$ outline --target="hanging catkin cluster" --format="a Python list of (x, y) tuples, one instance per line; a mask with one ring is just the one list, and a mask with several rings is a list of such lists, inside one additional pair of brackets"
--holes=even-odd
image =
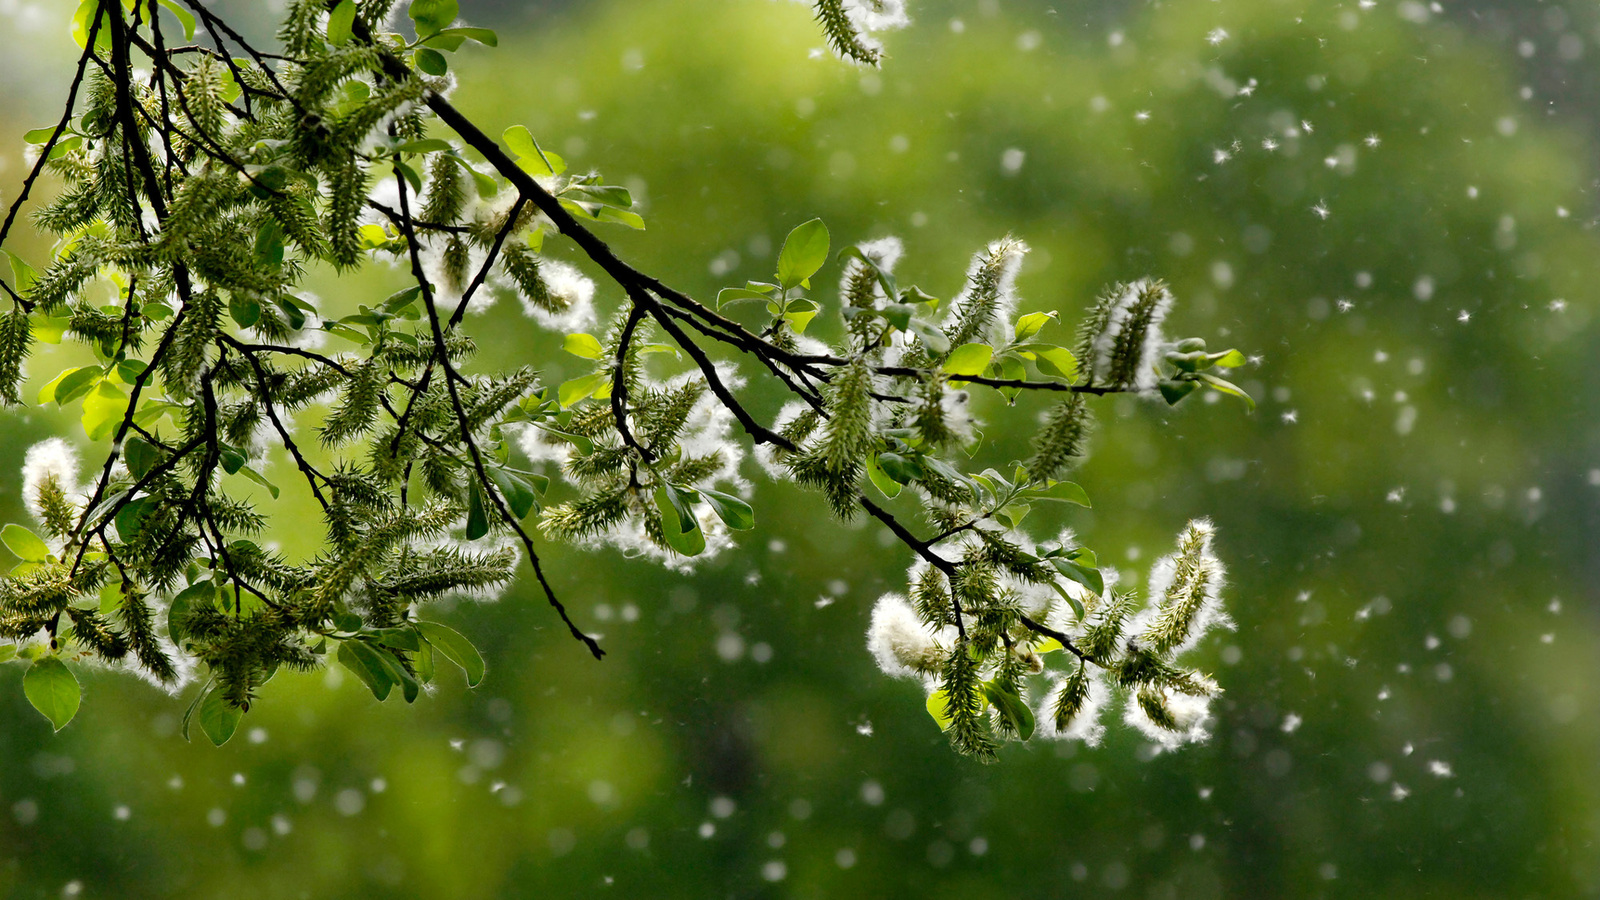
[[(75, 714), (80, 692), (68, 662), (121, 665), (175, 690), (199, 681), (187, 718), (220, 744), (280, 668), (312, 669), (336, 658), (379, 697), (416, 698), (443, 655), (479, 682), (484, 661), (464, 636), (426, 616), (434, 600), (496, 595), (525, 559), (554, 612), (597, 659), (602, 648), (573, 624), (540, 565), (544, 538), (606, 546), (683, 569), (755, 526), (744, 440), (769, 474), (816, 488), (838, 516), (872, 515), (919, 557), (909, 599), (880, 602), (871, 640), (884, 667), (937, 685), (959, 750), (991, 756), (995, 739), (1031, 733), (1026, 684), (1053, 641), (1084, 663), (1057, 688), (1054, 732), (1070, 733), (1108, 682), (1130, 692), (1152, 726), (1193, 737), (1202, 726), (1194, 703), (1216, 687), (1173, 662), (1220, 614), (1221, 571), (1202, 525), (1152, 581), (1148, 614), (1100, 577), (1093, 554), (1068, 539), (1037, 547), (1015, 529), (1031, 503), (1088, 498), (1060, 476), (1083, 455), (1092, 395), (1160, 392), (1172, 403), (1199, 386), (1237, 391), (1210, 371), (1244, 359), (1161, 337), (1172, 297), (1158, 282), (1120, 287), (1092, 310), (1076, 353), (1040, 338), (1055, 313), (1020, 313), (1014, 285), (1027, 246), (1007, 236), (974, 256), (963, 288), (949, 304), (892, 276), (903, 246), (889, 237), (841, 251), (840, 320), (807, 332), (822, 309), (810, 282), (830, 259), (829, 231), (814, 219), (788, 235), (772, 282), (749, 282), (703, 304), (626, 265), (590, 226), (644, 227), (627, 191), (567, 165), (517, 124), (493, 138), (449, 103), (449, 52), (498, 41), (493, 32), (458, 22), (455, 0), (411, 0), (408, 33), (392, 31), (390, 2), (291, 0), (274, 53), (261, 52), (202, 4), (83, 2), (73, 24), (83, 52), (59, 123), (30, 132), (37, 160), (0, 231), (1, 248), (41, 178), (61, 189), (27, 218), (57, 244), (37, 268), (10, 251), (9, 311), (0, 317), (0, 399), (80, 410), (89, 466), (59, 437), (28, 451), (21, 493), (34, 522), (7, 524), (0, 538), (20, 561), (0, 582), (0, 658), (26, 662), (26, 695), (59, 729)], [(534, 366), (491, 371), (477, 363), (469, 315), (500, 299), (514, 301), (588, 370), (553, 385)], [(1025, 462), (973, 471), (982, 436), (969, 407), (974, 390), (1056, 397)], [(871, 64), (880, 52), (867, 33), (904, 23), (896, 0), (823, 0), (815, 5), (826, 35), (848, 57)], [(292, 558), (263, 538), (293, 497), (321, 513), (321, 550)], [(319, 300), (301, 286), (310, 272), (343, 275), (375, 262), (391, 268), (397, 290)], [(50, 361), (38, 344), (84, 343), (95, 359), (25, 385), (25, 360)], [(793, 398), (770, 427), (743, 405), (748, 379), (778, 384)], [(605, 275), (608, 297), (584, 269)]]

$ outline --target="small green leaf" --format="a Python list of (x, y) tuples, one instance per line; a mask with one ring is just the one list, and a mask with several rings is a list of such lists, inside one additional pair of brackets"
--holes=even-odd
[(518, 520), (523, 519), (538, 506), (538, 499), (534, 487), (522, 477), (499, 467), (488, 467), (486, 471), (504, 498), (509, 509)]
[(1066, 481), (1052, 483), (1039, 495), (1038, 499), (1070, 503), (1086, 508), (1092, 508), (1092, 504), (1085, 490), (1078, 484)]
[(702, 488), (699, 492), (706, 500), (716, 514), (732, 530), (748, 530), (754, 528), (755, 520), (753, 510), (748, 503), (735, 496), (714, 490)]
[(424, 73), (436, 77), (442, 77), (448, 73), (448, 63), (443, 54), (433, 48), (423, 47), (414, 51), (413, 57), (417, 68)]
[(32, 706), (49, 720), (57, 733), (75, 717), (81, 701), (81, 687), (73, 672), (56, 656), (46, 656), (38, 659), (30, 666), (23, 678), (24, 693)]
[(985, 682), (983, 686), (986, 697), (1009, 722), (1023, 741), (1031, 737), (1035, 728), (1035, 719), (1032, 711), (1015, 692), (1001, 687), (992, 682)]
[(1208, 373), (1199, 373), (1198, 378), (1214, 390), (1237, 397), (1246, 403), (1249, 410), (1254, 411), (1255, 403), (1248, 393), (1233, 383)]
[[(1100, 595), (1104, 593), (1104, 581), (1101, 572), (1096, 568), (1082, 565), (1066, 559), (1054, 558), (1049, 561), (1057, 571), (1072, 581), (1077, 583)], [(1081, 610), (1081, 606), (1074, 601), (1075, 612)]]
[(597, 360), (603, 356), (603, 348), (599, 341), (591, 335), (584, 333), (568, 334), (564, 340), (563, 349), (567, 352), (584, 359)]
[(91, 390), (103, 376), (103, 370), (98, 366), (86, 366), (65, 369), (39, 391), (38, 401), (41, 405), (51, 401), (63, 406)]
[(1057, 317), (1057, 312), (1053, 310), (1049, 312), (1038, 312), (1021, 316), (1016, 322), (1014, 334), (1014, 340), (1020, 342), (1030, 339), (1040, 331), (1050, 321)]
[(186, 621), (194, 607), (213, 607), (218, 589), (210, 579), (199, 581), (186, 588), (174, 597), (170, 604), (168, 612), (168, 632), (171, 640), (181, 647), (187, 636)]
[(1221, 368), (1235, 368), (1245, 365), (1248, 361), (1244, 354), (1236, 349), (1232, 349), (1211, 355), (1214, 365)]
[(49, 549), (45, 542), (30, 530), (17, 524), (7, 524), (0, 531), (0, 539), (12, 553), (24, 561), (33, 562), (46, 562), (49, 557)]
[(459, 12), (457, 0), (412, 0), (408, 12), (409, 17), (413, 20), (418, 36), (423, 37), (434, 34), (448, 27), (455, 21)]
[(765, 293), (743, 288), (724, 288), (717, 294), (716, 303), (718, 309), (734, 303), (745, 301), (765, 301), (769, 299)]
[(893, 452), (884, 452), (877, 456), (877, 463), (889, 478), (902, 485), (907, 484), (923, 475), (922, 468), (913, 460)]
[(353, 0), (341, 0), (329, 15), (326, 32), (329, 43), (339, 46), (345, 45), (351, 38), (356, 12), (356, 6)]
[(380, 702), (386, 699), (395, 684), (386, 666), (375, 649), (356, 639), (349, 639), (341, 642), (335, 658), (363, 682)]
[(968, 343), (953, 349), (943, 364), (943, 371), (952, 376), (980, 376), (988, 366), (993, 354), (993, 349), (987, 345), (979, 343)]
[(498, 47), (498, 38), (496, 32), (488, 28), (474, 27), (453, 27), (441, 30), (427, 40), (428, 43), (438, 43), (453, 40), (454, 44), (448, 47), (452, 51), (458, 47), (463, 39), (472, 40), (490, 47)]
[(465, 531), (465, 535), (468, 540), (476, 540), (486, 535), (489, 529), (488, 519), (485, 511), (481, 488), (477, 479), (473, 477), (469, 484), (469, 501), (468, 514)]
[(953, 725), (953, 718), (949, 711), (948, 694), (945, 689), (939, 689), (932, 692), (928, 697), (925, 705), (928, 712), (941, 729), (946, 731)]
[[(262, 306), (259, 300), (249, 297), (245, 297), (235, 293), (229, 298), (229, 315), (240, 327), (250, 328), (259, 322), (262, 312)], [(278, 254), (281, 261), (281, 247)]]
[(1158, 388), (1163, 398), (1170, 405), (1175, 405), (1188, 396), (1198, 388), (1198, 383), (1192, 380), (1165, 380), (1158, 383)]
[[(3, 251), (8, 258), (12, 272), (12, 287), (20, 294), (27, 294), (36, 278), (36, 274), (32, 267), (20, 257), (8, 250)], [(54, 132), (54, 127), (46, 129), (37, 129), (33, 132), (29, 132), (30, 136), (40, 132), (48, 132), (41, 140), (35, 141), (30, 139), (30, 143), (45, 143)]]
[(119, 386), (103, 380), (85, 398), (83, 404), (82, 425), (86, 434), (91, 440), (98, 441), (111, 438), (127, 412), (128, 396)]
[(251, 466), (245, 465), (240, 468), (240, 473), (250, 480), (267, 489), (273, 499), (278, 499), (280, 495), (280, 488)]
[(152, 499), (146, 495), (127, 501), (117, 513), (114, 520), (119, 538), (125, 542), (130, 542), (138, 532), (144, 516), (146, 508)]
[(13, 644), (0, 644), (0, 663), (8, 662), (16, 657), (17, 653), (17, 647)]
[(1059, 377), (1063, 379), (1070, 380), (1075, 377), (1078, 369), (1078, 363), (1074, 355), (1067, 349), (1060, 347), (1035, 347), (1031, 349), (1037, 356), (1037, 363), (1042, 373)]
[(448, 659), (463, 669), (469, 687), (476, 687), (482, 680), (485, 673), (485, 665), (481, 654), (465, 636), (443, 624), (423, 621), (416, 623), (418, 631), (426, 641)]
[(228, 703), (221, 689), (214, 687), (207, 692), (198, 709), (198, 721), (203, 732), (214, 745), (219, 747), (228, 741), (234, 734), (242, 718), (242, 710)]
[(605, 397), (610, 396), (611, 377), (603, 372), (566, 381), (558, 389), (559, 404), (564, 408), (568, 408), (580, 401), (591, 396), (600, 396), (602, 392)]
[(219, 442), (218, 447), (219, 462), (227, 474), (235, 474), (247, 463), (248, 458), (242, 451), (226, 443)]
[(821, 218), (814, 218), (794, 228), (788, 235), (779, 256), (777, 266), (777, 280), (785, 288), (793, 288), (807, 281), (827, 260), (831, 236)]
[(878, 455), (868, 457), (866, 469), (869, 479), (874, 486), (887, 497), (891, 499), (897, 497), (902, 490), (902, 485), (888, 476), (879, 463)]
[(188, 10), (171, 0), (159, 0), (159, 5), (173, 14), (179, 21), (183, 29), (186, 41), (193, 41), (197, 23), (194, 15)]
[(695, 556), (705, 550), (705, 538), (688, 500), (682, 491), (663, 481), (655, 493), (655, 502), (661, 515), (663, 535), (666, 542), (671, 549), (684, 556)]

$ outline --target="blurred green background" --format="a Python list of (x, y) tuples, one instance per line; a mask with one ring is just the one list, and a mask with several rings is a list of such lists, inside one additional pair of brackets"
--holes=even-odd
[[(768, 273), (786, 229), (820, 214), (840, 241), (899, 234), (908, 242), (901, 278), (951, 297), (972, 251), (1009, 230), (1033, 245), (1019, 285), (1027, 308), (1075, 312), (1107, 282), (1150, 274), (1169, 279), (1181, 301), (1171, 328), (1259, 356), (1240, 378), (1261, 403), (1254, 415), (1235, 404), (1106, 402), (1083, 482), (1097, 508), (1062, 520), (1135, 581), (1190, 516), (1215, 517), (1237, 631), (1212, 638), (1198, 654), (1226, 688), (1210, 743), (1161, 756), (1120, 726), (1100, 748), (1036, 742), (985, 768), (952, 754), (911, 684), (881, 677), (862, 646), (873, 599), (902, 582), (908, 556), (874, 526), (834, 524), (819, 497), (757, 480), (758, 527), (737, 551), (685, 577), (615, 555), (548, 547), (557, 589), (611, 652), (593, 663), (525, 584), (498, 601), (439, 612), (484, 647), (490, 678), (470, 692), (453, 672), (415, 707), (377, 703), (353, 678), (280, 676), (222, 750), (176, 735), (184, 704), (124, 675), (89, 673), (80, 717), (59, 736), (23, 700), (17, 666), (0, 667), (0, 895), (11, 897), (1066, 897), (1593, 897), (1600, 894), (1600, 522), (1598, 141), (1593, 118), (1600, 36), (1589, 5), (1276, 0), (1056, 3), (990, 0), (912, 0), (913, 27), (885, 36), (891, 57), (881, 71), (856, 70), (823, 53), (805, 5), (757, 0), (587, 0), (578, 4), (463, 4), (467, 17), (502, 28), (501, 49), (459, 53), (457, 102), (494, 132), (520, 122), (579, 167), (595, 167), (645, 200), (649, 231), (608, 234), (626, 258), (697, 296)], [(15, 196), (23, 131), (54, 119), (70, 61), (64, 4), (4, 0), (1, 191)], [(535, 361), (562, 378), (557, 344), (504, 303), (476, 321), (494, 362)], [(31, 442), (76, 425), (35, 410), (0, 419), (0, 519), (20, 520), (16, 472)], [(985, 399), (992, 460), (1021, 456), (1035, 407)], [(388, 290), (379, 272), (321, 294), (350, 302)], [(239, 1), (217, 5), (270, 29), (271, 9)]]

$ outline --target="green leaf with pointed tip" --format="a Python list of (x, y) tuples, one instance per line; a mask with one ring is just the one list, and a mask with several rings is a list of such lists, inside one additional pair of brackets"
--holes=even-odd
[(450, 26), (459, 15), (458, 0), (412, 0), (407, 14), (413, 20), (418, 36), (424, 36), (434, 34)]
[(1255, 402), (1249, 394), (1233, 383), (1208, 373), (1199, 373), (1199, 379), (1214, 390), (1237, 397), (1246, 403), (1249, 410), (1253, 411), (1255, 407)]
[(754, 512), (750, 505), (738, 497), (725, 493), (708, 489), (700, 489), (700, 493), (718, 516), (732, 530), (748, 530), (753, 528), (755, 524)]
[(1060, 481), (1049, 485), (1037, 499), (1070, 503), (1086, 508), (1092, 508), (1092, 504), (1085, 490), (1078, 484), (1066, 481)]
[(1015, 341), (1025, 341), (1037, 334), (1047, 324), (1057, 316), (1056, 311), (1046, 312), (1036, 312), (1019, 317), (1015, 325), (1014, 336)]
[[(1081, 565), (1075, 562), (1060, 558), (1054, 558), (1049, 561), (1058, 572), (1067, 578), (1085, 587), (1099, 595), (1104, 593), (1104, 581), (1103, 576), (1097, 568)], [(1074, 602), (1075, 611), (1081, 608)]]
[(1158, 388), (1164, 399), (1170, 405), (1175, 405), (1195, 391), (1198, 387), (1197, 382), (1190, 380), (1165, 380), (1158, 383)]
[(30, 704), (50, 721), (55, 731), (60, 732), (74, 717), (81, 702), (81, 687), (73, 672), (56, 656), (46, 656), (38, 659), (30, 666), (23, 678), (24, 693)]
[(130, 542), (138, 532), (143, 519), (146, 507), (153, 500), (148, 496), (141, 496), (126, 502), (117, 513), (114, 520), (119, 538), (125, 542)]
[(103, 380), (85, 398), (83, 404), (82, 425), (86, 434), (91, 440), (98, 441), (112, 437), (127, 411), (128, 395), (119, 386)]
[(1221, 368), (1235, 368), (1245, 365), (1248, 360), (1242, 352), (1236, 349), (1229, 350), (1210, 355), (1214, 365)]
[(655, 501), (662, 518), (663, 537), (671, 549), (684, 556), (695, 556), (705, 550), (705, 538), (688, 500), (683, 496), (683, 492), (663, 482), (655, 491)]
[(341, 0), (329, 14), (326, 31), (328, 42), (337, 46), (342, 46), (351, 39), (353, 32), (353, 26), (356, 15), (356, 7), (353, 0)]
[(38, 401), (41, 405), (51, 401), (63, 406), (92, 389), (104, 375), (100, 366), (85, 366), (65, 369), (39, 391)]
[(186, 41), (193, 41), (197, 23), (196, 18), (191, 12), (172, 0), (159, 0), (159, 5), (173, 14), (179, 21), (183, 29)]
[(472, 478), (469, 484), (469, 497), (468, 514), (465, 529), (465, 535), (468, 540), (476, 540), (486, 535), (489, 529), (488, 520), (485, 509), (481, 486), (476, 478)]
[(416, 623), (417, 629), (425, 640), (448, 659), (463, 669), (469, 687), (476, 687), (486, 675), (484, 661), (478, 650), (465, 636), (443, 624), (423, 621)]
[(227, 702), (220, 689), (214, 687), (203, 697), (197, 712), (197, 717), (202, 731), (214, 746), (220, 747), (234, 735), (243, 716), (243, 711)]
[(978, 343), (968, 343), (953, 349), (943, 364), (943, 371), (952, 376), (980, 376), (988, 366), (993, 356), (993, 349), (987, 345)]
[(442, 77), (448, 73), (448, 63), (443, 54), (433, 48), (423, 47), (414, 51), (413, 57), (417, 68), (424, 73), (436, 77)]
[(869, 479), (874, 486), (888, 498), (892, 499), (898, 496), (902, 489), (902, 485), (887, 475), (880, 464), (877, 456), (868, 457), (866, 469)]
[(584, 333), (568, 334), (564, 340), (563, 348), (566, 352), (584, 359), (597, 360), (603, 356), (603, 348), (599, 341), (591, 335)]
[(533, 486), (521, 476), (498, 467), (488, 467), (487, 471), (491, 479), (499, 490), (510, 510), (517, 519), (523, 519), (539, 506), (537, 495)]
[(558, 390), (558, 401), (563, 408), (568, 408), (582, 400), (605, 391), (605, 396), (609, 396), (610, 376), (604, 373), (597, 373), (570, 380), (561, 384)]
[(814, 218), (794, 228), (788, 235), (779, 256), (777, 266), (777, 280), (785, 288), (792, 288), (800, 285), (816, 273), (827, 260), (830, 243), (830, 236), (827, 228), (820, 218)]
[(1019, 695), (992, 682), (985, 682), (983, 686), (986, 697), (1012, 726), (1022, 740), (1028, 740), (1032, 735), (1036, 724), (1033, 712), (1021, 699)]
[(43, 562), (48, 560), (50, 554), (47, 544), (29, 529), (16, 524), (7, 524), (0, 531), (0, 539), (13, 554), (27, 562)]
[(1074, 379), (1078, 370), (1078, 361), (1070, 351), (1061, 347), (1035, 347), (1031, 348), (1036, 355), (1036, 361), (1042, 373), (1068, 380)]
[(387, 667), (379, 657), (377, 651), (358, 640), (350, 639), (341, 642), (336, 655), (337, 660), (363, 682), (380, 702), (386, 699), (396, 682), (390, 677)]

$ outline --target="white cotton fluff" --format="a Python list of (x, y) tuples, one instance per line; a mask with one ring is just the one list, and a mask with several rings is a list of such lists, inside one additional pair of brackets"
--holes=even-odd
[(551, 296), (563, 301), (566, 308), (559, 313), (552, 313), (540, 308), (523, 297), (522, 303), (525, 314), (534, 319), (543, 328), (563, 334), (579, 331), (592, 326), (596, 320), (593, 302), (596, 289), (595, 283), (575, 266), (560, 260), (542, 259), (540, 265), (539, 274)]
[(1135, 697), (1130, 697), (1126, 705), (1124, 716), (1125, 723), (1139, 731), (1143, 736), (1167, 750), (1171, 750), (1188, 743), (1198, 743), (1209, 739), (1210, 702), (1208, 698), (1191, 696), (1164, 689), (1158, 689), (1178, 728), (1177, 732), (1158, 726), (1148, 715)]
[(1126, 327), (1133, 308), (1144, 293), (1150, 290), (1158, 291), (1157, 300), (1141, 345), (1133, 382), (1130, 386), (1143, 393), (1156, 390), (1159, 377), (1156, 367), (1166, 349), (1162, 325), (1173, 304), (1172, 295), (1166, 287), (1151, 279), (1142, 279), (1125, 285), (1112, 301), (1110, 315), (1105, 329), (1095, 337), (1092, 343), (1094, 382), (1107, 385), (1111, 377), (1112, 357), (1119, 338)]
[(1037, 725), (1036, 735), (1045, 739), (1063, 741), (1081, 741), (1091, 747), (1099, 745), (1106, 730), (1102, 715), (1111, 697), (1111, 689), (1104, 676), (1092, 675), (1088, 679), (1089, 690), (1082, 706), (1065, 731), (1056, 729), (1055, 718), (1056, 700), (1068, 679), (1056, 679), (1048, 690), (1043, 693), (1035, 713)]
[(867, 646), (882, 671), (891, 677), (922, 678), (924, 670), (935, 669), (942, 661), (943, 653), (936, 636), (920, 619), (905, 597), (897, 593), (887, 593), (880, 597), (874, 607), (867, 635)]
[(846, 11), (853, 23), (862, 30), (870, 32), (899, 29), (908, 26), (910, 22), (904, 0), (846, 0)]
[(76, 450), (63, 439), (57, 437), (47, 439), (31, 446), (26, 453), (22, 473), (22, 491), (24, 503), (29, 513), (42, 523), (42, 509), (40, 503), (40, 492), (43, 487), (53, 482), (76, 505), (82, 501), (77, 495), (78, 460)]
[(956, 327), (972, 298), (978, 280), (991, 259), (998, 257), (1000, 270), (996, 286), (995, 307), (992, 318), (985, 331), (973, 336), (971, 340), (987, 341), (998, 347), (1010, 341), (1012, 335), (1010, 322), (1019, 304), (1015, 286), (1023, 259), (1030, 249), (1025, 242), (1008, 237), (993, 241), (983, 250), (975, 254), (968, 266), (964, 289), (951, 301), (942, 327), (948, 333)]
[[(1196, 567), (1206, 578), (1202, 603), (1181, 640), (1171, 651), (1174, 656), (1183, 654), (1192, 648), (1213, 628), (1231, 629), (1235, 626), (1222, 607), (1221, 593), (1226, 584), (1226, 569), (1211, 549), (1215, 528), (1207, 518), (1191, 521), (1185, 532), (1179, 535), (1180, 549), (1186, 541), (1193, 541), (1198, 549), (1194, 559)], [(1128, 627), (1128, 634), (1144, 634), (1155, 624), (1169, 591), (1173, 589), (1179, 566), (1179, 553), (1161, 557), (1151, 568), (1148, 583), (1149, 605), (1137, 615)]]

